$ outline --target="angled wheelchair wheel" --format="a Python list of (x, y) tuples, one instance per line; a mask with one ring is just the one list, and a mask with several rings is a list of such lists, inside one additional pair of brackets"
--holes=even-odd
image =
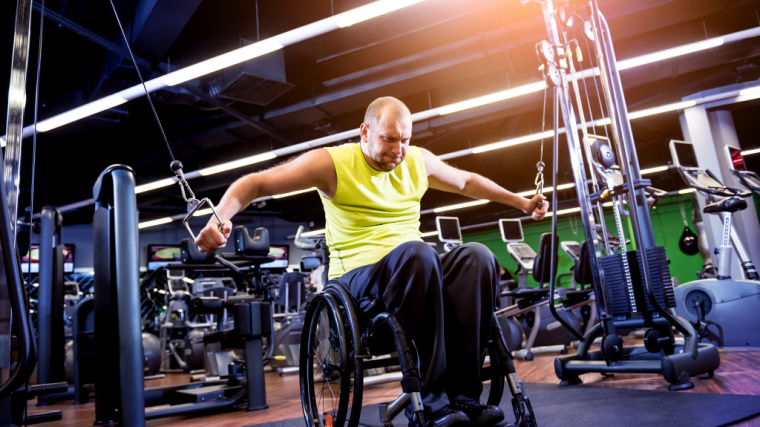
[(486, 403), (490, 405), (499, 405), (501, 401), (504, 389), (506, 373), (500, 368), (501, 364), (501, 358), (505, 356), (500, 354), (495, 345), (489, 343), (487, 350), (489, 363), (482, 368), (481, 375), (483, 382), (483, 396), (487, 396)]
[(322, 291), (310, 303), (305, 316), (300, 353), (300, 363), (299, 372), (301, 384), (303, 413), (308, 427), (354, 426), (358, 424), (361, 405), (361, 371), (357, 371), (357, 365), (354, 360), (355, 350), (353, 332), (345, 319), (346, 307), (345, 302), (335, 296), (335, 292)]
[[(483, 392), (482, 396), (486, 396), (486, 403), (492, 405), (498, 406), (501, 402), (507, 375), (514, 371), (514, 367), (511, 363), (509, 351), (505, 338), (498, 319), (494, 313), (492, 320), (492, 330), (486, 348), (482, 357), (482, 362), (481, 378), (483, 382)], [(488, 361), (486, 364), (486, 355)]]

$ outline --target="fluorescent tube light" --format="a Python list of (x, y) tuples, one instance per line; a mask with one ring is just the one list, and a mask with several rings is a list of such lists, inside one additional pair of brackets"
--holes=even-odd
[(275, 195), (272, 196), (272, 198), (277, 199), (284, 198), (308, 192), (317, 190), (317, 188), (316, 187), (312, 187), (307, 189), (295, 191), (287, 193)]
[(545, 81), (539, 81), (514, 88), (505, 90), (466, 100), (438, 108), (438, 114), (444, 115), (465, 110), (521, 96), (527, 94), (539, 91), (544, 90), (547, 86)]
[(619, 71), (676, 57), (720, 46), (724, 44), (724, 37), (715, 38), (676, 47), (616, 62)]
[(689, 100), (665, 105), (642, 110), (637, 111), (628, 113), (629, 119), (631, 120), (643, 117), (659, 114), (666, 112), (678, 110), (687, 108), (692, 107), (696, 105), (696, 100)]
[(193, 214), (193, 217), (197, 217), (202, 216), (209, 215), (213, 213), (213, 210), (210, 208), (204, 208), (206, 209), (201, 209), (197, 211)]
[(743, 151), (740, 153), (744, 156), (747, 156), (756, 154), (760, 153), (760, 148), (756, 149), (755, 149)]
[(252, 44), (184, 68), (159, 78), (169, 86), (173, 86), (228, 67), (266, 54), (276, 50), (282, 49), (284, 46), (272, 37)]
[(320, 230), (307, 231), (309, 232), (301, 233), (302, 238), (303, 237), (307, 237), (325, 234), (325, 229), (318, 229)]
[[(576, 212), (580, 212), (580, 207), (574, 207), (576, 208), (572, 208), (556, 211), (557, 216)], [(552, 216), (556, 212), (547, 212), (546, 217)]]
[(45, 132), (100, 112), (109, 109), (127, 102), (127, 100), (117, 93), (100, 99), (73, 109), (38, 123), (37, 124), (37, 130), (40, 132)]
[(642, 175), (660, 172), (668, 170), (668, 166), (658, 166), (660, 167), (656, 167), (640, 170), (640, 174)]
[(342, 28), (348, 27), (360, 22), (406, 7), (407, 7), (425, 0), (380, 0), (354, 9), (340, 14), (334, 17), (336, 25)]
[(140, 185), (135, 187), (135, 193), (138, 194), (160, 188), (166, 187), (172, 185), (177, 181), (173, 178), (168, 178), (156, 181), (151, 183)]
[(742, 96), (754, 94), (760, 94), (760, 85), (759, 85), (757, 86), (756, 86), (740, 90), (739, 92), (739, 96)]
[(430, 237), (435, 236), (439, 233), (436, 231), (431, 231), (429, 232), (421, 233), (420, 237), (424, 238), (425, 237)]
[(554, 136), (554, 130), (541, 132), (509, 139), (485, 145), (472, 148), (472, 153), (475, 154), (520, 144), (539, 140), (545, 138), (550, 138)]
[(149, 221), (148, 221), (138, 224), (138, 228), (141, 229), (147, 228), (164, 224), (170, 223), (174, 220), (170, 217), (166, 217), (158, 219)]
[(198, 171), (201, 176), (206, 176), (242, 167), (268, 160), (274, 159), (277, 156), (272, 152), (266, 152), (233, 161), (202, 169)]
[(489, 200), (475, 200), (475, 201), (458, 204), (447, 206), (436, 208), (433, 209), (433, 212), (438, 213), (458, 209), (464, 208), (481, 205), (489, 203)]

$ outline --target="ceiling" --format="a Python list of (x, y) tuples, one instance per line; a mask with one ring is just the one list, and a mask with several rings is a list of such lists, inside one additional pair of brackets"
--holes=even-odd
[[(115, 163), (133, 167), (138, 185), (173, 176), (170, 167), (172, 155), (183, 163), (185, 172), (359, 128), (366, 105), (377, 96), (390, 95), (403, 99), (414, 113), (541, 80), (535, 44), (548, 37), (540, 4), (515, 0), (429, 0), (396, 12), (309, 39), (238, 66), (150, 94), (128, 103), (37, 136), (23, 139), (19, 207), (29, 206), (34, 164), (34, 206), (64, 206), (92, 198), (92, 186), (101, 171)], [(112, 0), (145, 80), (365, 4), (369, 0)], [(40, 120), (140, 83), (140, 78), (125, 47), (110, 3), (81, 0), (49, 0), (45, 2), (40, 78), (37, 86), (40, 5), (36, 3), (31, 34), (25, 124), (34, 123), (35, 93), (39, 92), (38, 113)], [(618, 60), (760, 26), (760, 0), (596, 0), (609, 23)], [(632, 111), (674, 102), (701, 91), (760, 78), (760, 38), (750, 38), (697, 54), (687, 55), (621, 72), (628, 108)], [(543, 91), (508, 101), (415, 123), (412, 142), (440, 155), (541, 131), (543, 120)], [(516, 192), (535, 189), (536, 164), (540, 157), (541, 141), (449, 160), (450, 164), (479, 173)], [(676, 111), (632, 121), (641, 168), (665, 165), (670, 159), (667, 142), (683, 138)], [(243, 215), (276, 217), (293, 222), (314, 221), (316, 226), (324, 223), (322, 208), (315, 191), (302, 195), (259, 203), (246, 209)], [(181, 214), (187, 209), (177, 185), (137, 195), (141, 221)], [(250, 167), (188, 181), (196, 196), (217, 201), (228, 184), (238, 176), (287, 160), (287, 156)], [(733, 112), (743, 149), (760, 148), (756, 122), (760, 109), (756, 103), (744, 103)], [(2, 0), (2, 58), (2, 81), (9, 82), (16, 0)], [(492, 204), (450, 212), (468, 226), (520, 214), (512, 209)], [(432, 190), (423, 198), (423, 210), (467, 200)], [(64, 224), (86, 224), (92, 222), (92, 205), (64, 212)], [(587, 78), (582, 86), (595, 118), (600, 117), (596, 83)], [(682, 185), (672, 172), (651, 177), (655, 185), (670, 191)], [(572, 182), (563, 138), (560, 148), (560, 183)], [(551, 141), (544, 142), (547, 187), (551, 180)], [(579, 30), (568, 34), (586, 50), (587, 40)], [(434, 214), (423, 215), (423, 231), (434, 228)], [(587, 16), (583, 1), (570, 2), (580, 16)], [(551, 129), (551, 92), (544, 123)], [(575, 196), (569, 191), (559, 199), (571, 201)], [(583, 67), (589, 67), (588, 50)]]

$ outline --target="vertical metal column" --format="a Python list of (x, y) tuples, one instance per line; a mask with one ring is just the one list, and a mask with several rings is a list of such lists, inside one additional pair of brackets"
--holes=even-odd
[[(123, 425), (140, 427), (145, 425), (145, 408), (141, 330), (138, 234), (134, 173), (127, 165), (113, 165), (102, 172), (94, 187), (96, 210), (94, 217), (95, 323), (96, 356), (98, 360), (98, 366), (95, 383), (96, 389), (96, 423), (116, 421)], [(119, 371), (113, 373), (115, 367)]]
[[(64, 355), (63, 298), (63, 270), (61, 236), (61, 215), (57, 209), (50, 206), (42, 207), (39, 246), (38, 306), (38, 355), (37, 378), (38, 385), (64, 381)], [(39, 404), (45, 404), (44, 396), (39, 396)]]
[(8, 102), (8, 110), (6, 126), (6, 145), (4, 155), (4, 165), (3, 178), (12, 241), (16, 242), (16, 228), (18, 197), (18, 191), (20, 176), (21, 145), (24, 113), (26, 98), (26, 79), (28, 64), (29, 43), (31, 26), (32, 0), (18, 0), (14, 38), (14, 44)]
[[(582, 142), (578, 139), (576, 118), (569, 92), (568, 78), (565, 68), (560, 65), (556, 68), (560, 78), (560, 84), (555, 91), (562, 115), (576, 190), (580, 209), (580, 214), (584, 227), (584, 236), (590, 248), (595, 251), (596, 256), (591, 257), (593, 282), (595, 285), (603, 281), (597, 261), (601, 254), (597, 243), (595, 219), (591, 207), (582, 147)], [(557, 49), (556, 56), (561, 61), (568, 61), (564, 56), (564, 49), (561, 42), (557, 25), (553, 16), (554, 10), (552, 0), (545, 0), (542, 5), (550, 44)], [(598, 303), (600, 317), (606, 317), (606, 305)], [(605, 294), (602, 289), (595, 289), (598, 300)], [(555, 115), (555, 133), (557, 129), (556, 123), (557, 118)]]
[[(634, 226), (636, 247), (642, 250), (656, 246), (649, 213), (646, 194), (644, 188), (635, 188), (642, 179), (625, 100), (615, 55), (606, 21), (596, 7), (596, 1), (591, 5), (592, 11), (597, 12), (594, 17), (601, 37), (598, 41), (604, 57), (607, 73), (602, 73), (608, 86), (608, 95), (613, 108), (610, 109), (610, 117), (615, 133), (619, 138), (616, 145), (621, 162), (621, 168), (628, 184), (629, 209)], [(646, 257), (643, 257), (645, 266), (644, 273), (649, 274), (646, 265)]]
[[(12, 156), (20, 152), (20, 147), (22, 136), (24, 110), (26, 95), (26, 82), (32, 2), (31, 0), (18, 0), (17, 5), (10, 84), (8, 94), (8, 103), (6, 127), (6, 136), (5, 159), (13, 163), (9, 165), (5, 163), (1, 175), (4, 179), (3, 192), (3, 203), (8, 210), (3, 214), (8, 216), (6, 224), (1, 225), (8, 228), (10, 240), (15, 247), (16, 213), (16, 203), (11, 204), (10, 200), (17, 199), (17, 187), (18, 179), (13, 178), (13, 168), (17, 169), (18, 164), (11, 161)], [(11, 315), (12, 297), (9, 293), (9, 287), (15, 285), (6, 279), (14, 277), (7, 268), (17, 261), (12, 257), (17, 251), (9, 248), (10, 252), (2, 251), (3, 258), (10, 260), (6, 265), (6, 270), (0, 274), (0, 318), (0, 380), (6, 380), (7, 376), (5, 370), (10, 368), (11, 338)], [(12, 169), (7, 174), (5, 169)]]

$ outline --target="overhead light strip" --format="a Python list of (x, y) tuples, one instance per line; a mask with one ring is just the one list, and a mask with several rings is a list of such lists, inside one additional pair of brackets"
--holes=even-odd
[[(195, 78), (237, 63), (251, 59), (292, 44), (329, 32), (347, 25), (365, 20), (418, 3), (424, 0), (381, 0), (307, 25), (224, 54), (146, 82), (147, 90), (151, 92)], [(671, 48), (618, 62), (618, 69), (623, 70), (717, 47), (724, 44), (755, 37), (760, 35), (760, 26), (727, 35)], [(37, 125), (39, 131), (43, 132), (80, 119), (144, 95), (145, 91), (142, 85), (136, 85), (123, 91), (45, 120)], [(493, 103), (542, 90), (547, 85), (542, 81), (529, 84), (437, 108), (413, 116), (420, 120)], [(586, 78), (598, 73), (598, 69), (586, 69), (575, 74), (580, 78)], [(32, 136), (34, 129), (34, 124), (23, 128), (22, 137)], [(220, 68), (208, 64), (222, 64)], [(0, 141), (4, 147), (5, 136)]]
[[(170, 86), (174, 86), (188, 81), (267, 54), (285, 47), (338, 29), (343, 28), (419, 3), (425, 0), (379, 0), (368, 4), (309, 24), (200, 62), (145, 82), (145, 88), (140, 84), (37, 123), (38, 132), (45, 132), (117, 106), (131, 100), (145, 95), (146, 89), (150, 93)], [(23, 129), (22, 138), (33, 135), (34, 124)]]
[[(186, 179), (190, 179), (236, 168), (284, 155), (298, 152), (358, 136), (360, 132), (356, 129), (324, 137), (265, 153), (238, 160), (184, 174)], [(413, 121), (425, 120), (438, 116), (481, 106), (542, 90), (545, 85), (543, 81), (529, 84), (437, 108), (412, 114)], [(669, 52), (658, 61), (709, 49), (724, 44), (760, 36), (760, 26), (724, 36), (644, 55), (630, 59), (626, 69), (653, 62), (642, 58), (652, 58), (659, 53)], [(685, 105), (693, 106), (728, 98), (740, 98), (744, 100), (760, 98), (760, 84), (738, 91), (715, 95), (697, 100), (677, 103), (630, 113), (629, 117), (633, 119), (680, 109)], [(486, 151), (502, 148), (553, 136), (554, 131), (547, 131), (543, 133), (528, 135), (453, 153), (439, 155), (441, 159), (455, 158)], [(353, 11), (348, 11), (274, 37), (286, 46), (335, 29), (318, 29), (339, 16)], [(140, 85), (91, 103), (101, 105), (118, 104), (120, 97), (128, 101), (145, 93)], [(387, 13), (422, 1), (381, 0), (371, 4), (382, 4), (388, 7)], [(143, 192), (171, 185), (175, 180), (165, 179), (135, 187), (136, 191)], [(146, 83), (149, 93), (164, 87), (157, 80), (168, 77), (171, 73)], [(63, 213), (66, 207), (74, 209), (93, 203), (92, 199), (60, 207)], [(22, 137), (27, 137), (33, 134), (34, 124), (24, 128)], [(595, 70), (585, 70), (575, 74), (583, 78), (592, 75)], [(609, 119), (600, 119), (593, 123), (597, 126), (609, 122)], [(52, 120), (69, 112), (46, 120)], [(0, 141), (4, 147), (4, 136)], [(311, 35), (300, 34), (309, 32)]]

